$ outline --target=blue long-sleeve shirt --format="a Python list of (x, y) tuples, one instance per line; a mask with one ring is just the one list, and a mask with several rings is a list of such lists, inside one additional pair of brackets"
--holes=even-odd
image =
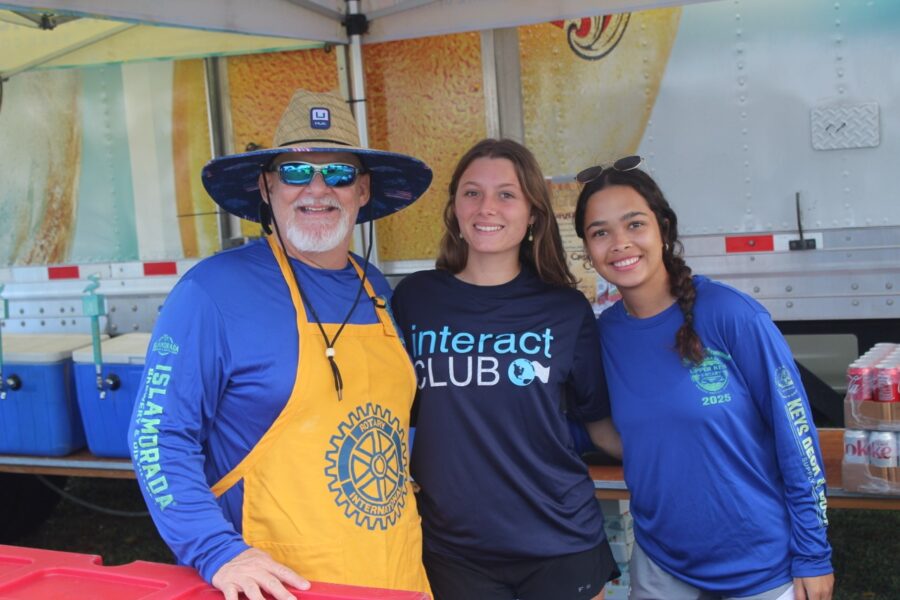
[(688, 584), (726, 597), (756, 594), (796, 578), (832, 573), (826, 531), (825, 472), (809, 405), (790, 350), (765, 309), (749, 296), (699, 275), (694, 278), (697, 296), (694, 308), (695, 328), (709, 355), (699, 367), (686, 366), (674, 349), (675, 334), (684, 321), (677, 303), (655, 316), (641, 320), (627, 315), (622, 301), (603, 313), (598, 321), (603, 360), (610, 392), (613, 418), (623, 440), (625, 480), (632, 494), (631, 508), (637, 541), (653, 562)]
[[(258, 241), (205, 259), (182, 277), (167, 298), (154, 329), (145, 364), (144, 385), (137, 397), (130, 439), (138, 481), (159, 532), (180, 563), (195, 567), (208, 582), (224, 563), (248, 548), (241, 536), (243, 484), (236, 485), (216, 500), (209, 487), (234, 468), (262, 437), (283, 408), (292, 391), (298, 362), (296, 316), (286, 285), (267, 242)], [(306, 294), (323, 323), (342, 323), (359, 289), (360, 279), (351, 265), (335, 271), (312, 268), (296, 260), (290, 260)], [(371, 301), (364, 292), (349, 322), (361, 324), (378, 322)], [(370, 266), (367, 273), (377, 294), (387, 298), (391, 289), (378, 270)], [(352, 364), (342, 364), (338, 355), (338, 363), (344, 377), (352, 377)], [(324, 358), (322, 377), (333, 377)]]

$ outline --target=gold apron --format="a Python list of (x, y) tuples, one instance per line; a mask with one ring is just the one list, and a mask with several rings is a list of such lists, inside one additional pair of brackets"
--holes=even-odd
[[(296, 312), (300, 346), (295, 381), (291, 395), (280, 415), (248, 455), (212, 488), (217, 497), (243, 479), (243, 537), (247, 543), (264, 551), (310, 580), (431, 593), (421, 561), (421, 534), (420, 521), (408, 474), (408, 438), (409, 414), (416, 386), (414, 372), (386, 308), (377, 308), (379, 323), (366, 325), (346, 324), (334, 349), (344, 377), (343, 401), (339, 401), (325, 353), (326, 345), (316, 324), (308, 321), (287, 257), (271, 235), (268, 241), (288, 285)], [(339, 325), (322, 324), (331, 339)], [(364, 288), (369, 297), (375, 296), (368, 280)], [(360, 277), (362, 269), (350, 258)]]

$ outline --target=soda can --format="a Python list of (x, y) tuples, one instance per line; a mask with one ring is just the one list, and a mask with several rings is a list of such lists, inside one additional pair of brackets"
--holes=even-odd
[(847, 368), (847, 392), (851, 401), (870, 401), (874, 400), (874, 394), (876, 387), (876, 381), (877, 370), (872, 366), (867, 364), (863, 361), (856, 361)]
[(869, 464), (876, 467), (895, 467), (898, 465), (897, 454), (897, 436), (893, 432), (881, 431), (873, 431), (869, 433), (868, 444)]
[(885, 363), (880, 363), (877, 369), (877, 400), (881, 402), (900, 402), (900, 368), (897, 364)]
[(844, 432), (844, 448), (843, 463), (866, 464), (869, 462), (868, 449), (868, 432), (861, 430), (846, 429)]

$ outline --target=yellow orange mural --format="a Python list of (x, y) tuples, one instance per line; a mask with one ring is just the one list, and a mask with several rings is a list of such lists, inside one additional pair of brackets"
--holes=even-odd
[(218, 227), (217, 207), (203, 189), (199, 175), (203, 165), (211, 158), (211, 151), (204, 83), (204, 69), (202, 60), (177, 61), (174, 66), (172, 132), (174, 180), (178, 219), (184, 257), (197, 257), (208, 256), (220, 248)]
[(480, 41), (477, 32), (378, 44), (365, 47), (366, 83), (368, 92), (370, 146), (413, 155), (425, 161), (434, 170), (434, 179), (428, 192), (411, 207), (376, 222), (380, 259), (389, 261), (435, 258), (443, 228), (442, 214), (450, 178), (457, 159), (473, 144), (486, 135)]
[[(435, 178), (427, 194), (410, 208), (376, 223), (380, 259), (389, 261), (434, 258), (442, 231), (441, 215), (451, 172), (458, 157), (486, 134), (479, 35), (472, 33), (364, 46), (370, 147), (411, 154), (427, 162), (434, 169)], [(321, 92), (339, 87), (336, 55), (332, 52), (315, 49), (299, 51), (228, 58), (228, 72), (234, 151), (244, 151), (248, 144), (269, 145), (277, 123), (294, 90), (300, 87)], [(243, 220), (241, 229), (245, 235), (259, 235), (258, 225)]]
[[(47, 176), (42, 219), (39, 226), (30, 233), (30, 237), (27, 241), (28, 250), (24, 256), (24, 263), (31, 264), (59, 263), (66, 259), (74, 227), (75, 197), (75, 184), (77, 180), (77, 172), (71, 169), (64, 168), (57, 170), (51, 169)], [(64, 165), (78, 164), (81, 146), (77, 119), (66, 119), (65, 126), (56, 132), (57, 136), (51, 149), (55, 149), (59, 162)]]
[[(270, 146), (279, 119), (295, 90), (301, 88), (313, 91), (328, 91), (339, 87), (336, 54), (322, 49), (314, 49), (278, 53), (229, 57), (227, 70), (230, 98), (234, 151), (243, 152), (250, 143), (266, 147)], [(259, 235), (259, 225), (248, 221), (242, 221), (242, 231), (244, 235)]]
[(634, 153), (639, 145), (656, 98), (678, 27), (681, 9), (675, 8), (537, 25), (519, 28), (521, 75), (526, 144), (533, 150), (547, 175), (573, 174), (591, 164)]
[(588, 299), (594, 302), (597, 294), (597, 274), (591, 266), (585, 252), (581, 239), (577, 236), (574, 226), (574, 212), (580, 187), (577, 183), (567, 183), (550, 185), (554, 212), (559, 226), (564, 248), (570, 269), (575, 276), (579, 280), (578, 289), (583, 292)]
[[(19, 93), (6, 99), (2, 122), (3, 140), (0, 144), (0, 158), (9, 168), (4, 169), (4, 187), (9, 196), (2, 203), (5, 223), (16, 225), (4, 227), (2, 244), (11, 263), (18, 264), (52, 264), (64, 261), (72, 242), (79, 170), (72, 167), (80, 164), (81, 132), (78, 110), (79, 77), (75, 72), (58, 76), (39, 73), (17, 79)], [(38, 107), (27, 101), (29, 97), (42, 98), (42, 106)]]

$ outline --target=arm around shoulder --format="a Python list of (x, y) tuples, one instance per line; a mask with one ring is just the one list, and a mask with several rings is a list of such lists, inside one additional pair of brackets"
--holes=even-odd
[(623, 455), (622, 445), (620, 436), (613, 423), (611, 416), (601, 420), (586, 423), (585, 425), (593, 444), (611, 456), (620, 460), (622, 459)]

